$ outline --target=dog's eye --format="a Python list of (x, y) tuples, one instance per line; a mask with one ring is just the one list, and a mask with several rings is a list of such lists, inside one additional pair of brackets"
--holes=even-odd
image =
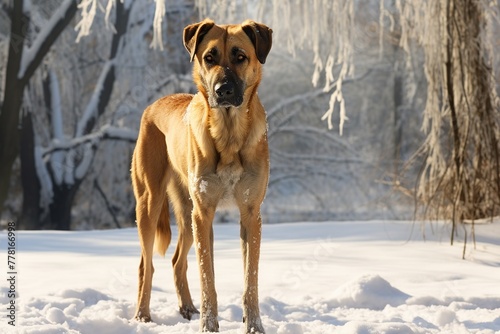
[(241, 63), (242, 62), (246, 60), (246, 56), (242, 54), (241, 54), (237, 56), (237, 61)]
[(213, 64), (215, 61), (214, 57), (210, 54), (206, 55), (204, 58), (205, 62), (207, 62), (209, 64)]

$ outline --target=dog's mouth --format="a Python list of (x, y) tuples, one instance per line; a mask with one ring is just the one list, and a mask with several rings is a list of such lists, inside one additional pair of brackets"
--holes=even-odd
[(215, 98), (214, 101), (216, 103), (210, 103), (212, 108), (224, 108), (228, 109), (232, 107), (238, 107), (242, 105), (243, 100), (242, 96), (237, 98), (227, 99)]
[(240, 98), (235, 100), (223, 100), (215, 98), (209, 98), (209, 103), (211, 108), (218, 109), (225, 109), (236, 108), (241, 106), (244, 98)]

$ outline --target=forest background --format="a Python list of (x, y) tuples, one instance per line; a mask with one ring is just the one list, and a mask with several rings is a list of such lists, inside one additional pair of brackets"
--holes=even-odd
[[(195, 92), (188, 55), (182, 44), (182, 29), (188, 24), (210, 16), (219, 23), (240, 22), (249, 17), (269, 25), (274, 31), (272, 51), (264, 67), (264, 77), (258, 93), (268, 113), (271, 172), (268, 193), (262, 208), (265, 223), (312, 220), (411, 219), (415, 213), (433, 213), (434, 217), (461, 222), (498, 215), (500, 190), (497, 73), (499, 63), (495, 56), (499, 48), (498, 19), (499, 5), (494, 1), (442, 0), (438, 1), (362, 0), (267, 1), (127, 0), (123, 1), (87, 0), (1, 0), (0, 7), (0, 203), (2, 221), (18, 221), (21, 229), (96, 229), (135, 226), (134, 202), (129, 173), (130, 163), (141, 116), (145, 107), (161, 96), (179, 92)], [(223, 211), (216, 218), (218, 222), (236, 221), (235, 212)]]

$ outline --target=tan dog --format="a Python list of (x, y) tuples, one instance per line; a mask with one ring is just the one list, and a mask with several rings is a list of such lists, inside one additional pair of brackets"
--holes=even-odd
[(151, 321), (149, 305), (151, 295), (153, 268), (152, 260), (154, 243), (158, 252), (164, 256), (171, 239), (169, 220), (169, 201), (173, 208), (179, 229), (178, 242), (172, 262), (181, 315), (188, 319), (198, 312), (193, 304), (186, 276), (188, 252), (194, 240), (201, 281), (201, 331), (218, 332), (218, 309), (214, 278), (212, 222), (217, 205), (224, 200), (233, 200), (240, 211), (241, 239), (244, 267), (243, 319), (248, 333), (264, 332), (259, 313), (258, 296), (258, 270), (261, 236), (260, 208), (266, 192), (269, 170), (266, 115), (256, 91), (261, 80), (261, 66), (265, 61), (272, 45), (272, 30), (266, 26), (248, 20), (239, 25), (216, 25), (209, 19), (187, 26), (184, 31), (184, 44), (194, 62), (193, 77), (199, 91), (196, 95), (178, 94), (161, 98), (146, 109), (142, 117), (139, 135), (133, 156), (131, 173), (136, 201), (136, 215), (142, 251), (139, 273), (138, 303), (135, 318), (141, 321)]

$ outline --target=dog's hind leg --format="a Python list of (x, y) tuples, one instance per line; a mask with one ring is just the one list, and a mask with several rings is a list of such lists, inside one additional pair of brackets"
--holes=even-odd
[[(135, 196), (136, 200), (136, 216), (139, 236), (141, 247), (141, 260), (139, 268), (139, 278), (138, 301), (135, 317), (137, 320), (147, 322), (151, 321), (150, 310), (149, 306), (150, 302), (152, 285), (152, 279), (154, 270), (152, 260), (155, 235), (159, 226), (164, 230), (168, 222), (162, 222), (158, 225), (160, 217), (165, 218), (169, 214), (165, 214), (166, 206), (166, 173), (167, 163), (165, 142), (157, 128), (147, 129), (140, 128), (147, 134), (140, 135), (134, 153), (131, 170)], [(166, 239), (162, 242), (164, 247)], [(169, 240), (169, 235), (165, 235)]]
[(189, 199), (189, 195), (186, 190), (181, 187), (175, 180), (169, 187), (169, 192), (172, 202), (178, 226), (178, 240), (175, 252), (172, 261), (174, 276), (174, 280), (178, 297), (179, 309), (182, 316), (186, 319), (191, 320), (193, 314), (197, 314), (200, 312), (194, 306), (190, 292), (187, 277), (187, 266), (188, 268), (187, 257), (190, 249), (193, 243), (193, 233), (191, 219), (192, 204)]
[[(139, 235), (141, 247), (141, 260), (139, 268), (139, 280), (138, 301), (135, 319), (146, 322), (151, 321), (149, 306), (150, 302), (152, 285), (152, 280), (154, 269), (152, 261), (156, 230), (157, 230), (157, 223), (160, 216), (161, 206), (162, 205), (161, 200), (164, 200), (164, 196), (157, 196), (161, 198), (152, 201), (157, 202), (150, 211), (143, 208), (137, 210), (137, 219)], [(141, 206), (139, 202), (137, 206)]]

